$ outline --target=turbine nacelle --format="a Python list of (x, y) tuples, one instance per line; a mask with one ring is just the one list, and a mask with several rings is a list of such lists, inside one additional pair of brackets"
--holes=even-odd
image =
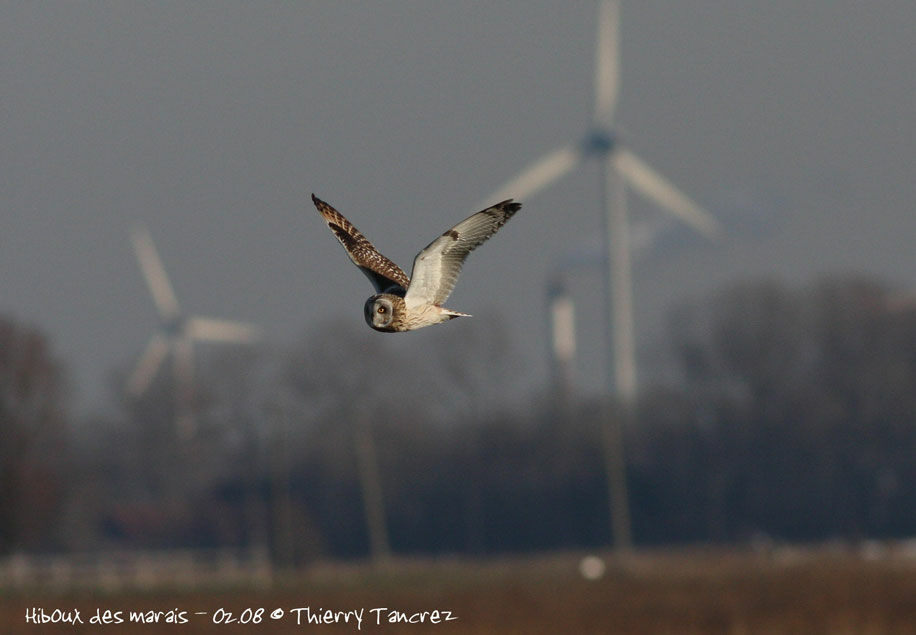
[(586, 158), (597, 157), (605, 157), (615, 151), (619, 142), (619, 138), (616, 132), (599, 128), (595, 128), (588, 133), (581, 143), (580, 147), (582, 155)]
[(187, 318), (177, 313), (176, 315), (163, 318), (160, 322), (160, 329), (163, 334), (170, 338), (176, 338), (182, 336), (186, 330), (188, 322)]

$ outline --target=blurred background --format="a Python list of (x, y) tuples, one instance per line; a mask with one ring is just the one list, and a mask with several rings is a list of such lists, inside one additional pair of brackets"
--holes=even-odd
[(5, 3), (0, 28), (0, 201), (0, 557), (24, 567), (26, 555), (192, 550), (236, 554), (267, 567), (294, 567), (325, 559), (441, 554), (475, 555), (607, 547), (612, 543), (604, 430), (621, 405), (608, 364), (601, 161), (588, 161), (548, 187), (516, 194), (525, 207), (494, 239), (470, 257), (448, 306), (475, 316), (406, 335), (375, 334), (363, 323), (362, 304), (371, 291), (310, 205), (312, 191), (346, 214), (380, 250), (408, 271), (417, 251), (535, 161), (568, 144), (602, 158), (620, 142), (716, 219), (721, 230), (710, 240), (637, 191), (628, 200), (638, 389), (621, 430), (632, 543), (639, 546), (903, 539), (916, 533), (916, 184), (911, 171), (916, 161), (916, 4), (896, 2), (624, 2), (619, 23), (619, 88), (611, 131), (595, 128), (596, 4), (532, 2), (188, 3)]

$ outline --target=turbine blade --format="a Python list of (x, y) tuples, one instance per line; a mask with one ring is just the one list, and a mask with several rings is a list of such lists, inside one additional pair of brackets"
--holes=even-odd
[(595, 97), (594, 120), (601, 127), (610, 129), (617, 102), (620, 77), (619, 54), (619, 0), (602, 0), (599, 5), (594, 84)]
[(163, 335), (155, 334), (150, 340), (144, 352), (130, 376), (127, 386), (129, 392), (134, 398), (142, 395), (148, 388), (169, 349), (169, 342)]
[(526, 200), (575, 168), (582, 161), (582, 153), (573, 145), (567, 145), (549, 153), (529, 166), (484, 201), (476, 205), (474, 209), (484, 208), (498, 201), (510, 198), (518, 200)]
[(261, 337), (261, 329), (253, 325), (237, 322), (210, 318), (192, 317), (187, 322), (188, 335), (193, 339), (226, 342), (252, 343)]
[(179, 312), (178, 302), (148, 230), (143, 225), (136, 225), (131, 234), (131, 240), (145, 280), (161, 318), (168, 319), (176, 317)]
[(642, 194), (670, 212), (708, 237), (715, 237), (721, 233), (721, 227), (715, 217), (695, 203), (647, 164), (631, 152), (622, 148), (616, 152), (613, 159), (616, 168), (628, 183)]

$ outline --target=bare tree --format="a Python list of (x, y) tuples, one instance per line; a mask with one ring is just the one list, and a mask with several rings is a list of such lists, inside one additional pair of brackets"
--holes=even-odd
[(505, 397), (508, 387), (514, 383), (512, 368), (513, 352), (506, 324), (493, 315), (487, 322), (471, 321), (456, 325), (444, 334), (437, 347), (436, 356), (441, 393), (448, 401), (453, 425), (459, 427), (455, 436), (470, 446), (463, 449), (468, 462), (464, 476), (466, 484), (464, 500), (455, 502), (462, 506), (466, 537), (465, 547), (469, 552), (480, 553), (487, 549), (486, 529), (487, 525), (484, 496), (486, 468), (483, 462), (492, 448), (487, 448), (487, 425), (496, 422), (507, 408)]
[(914, 497), (912, 455), (916, 448), (916, 322), (915, 315), (889, 310), (891, 294), (887, 285), (857, 276), (825, 278), (805, 287), (793, 288), (775, 281), (746, 282), (688, 305), (674, 315), (671, 332), (689, 393), (695, 402), (698, 460), (705, 463), (704, 475), (711, 534), (730, 538), (755, 529), (809, 539), (836, 533), (852, 536), (916, 530), (916, 517), (911, 511)]
[(391, 551), (380, 461), (377, 448), (378, 423), (399, 391), (393, 385), (399, 375), (396, 359), (385, 351), (377, 334), (348, 331), (336, 324), (321, 329), (290, 356), (286, 372), (288, 384), (327, 422), (322, 427), (331, 426), (329, 431), (335, 438), (343, 429), (350, 440), (336, 451), (344, 450), (343, 457), (351, 456), (355, 465), (371, 554), (376, 562), (383, 563), (390, 557)]
[(51, 352), (46, 337), (34, 328), (19, 324), (8, 318), (0, 318), (0, 444), (0, 554), (15, 549), (35, 547), (52, 538), (54, 523), (50, 522), (58, 511), (62, 489), (61, 477), (66, 465), (66, 437), (63, 408), (63, 370)]

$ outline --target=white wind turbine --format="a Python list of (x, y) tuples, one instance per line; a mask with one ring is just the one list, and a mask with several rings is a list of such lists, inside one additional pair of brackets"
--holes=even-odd
[[(601, 190), (607, 238), (607, 272), (608, 367), (613, 369), (615, 390), (626, 417), (631, 417), (637, 389), (629, 221), (626, 202), (626, 185), (631, 187), (706, 236), (713, 237), (720, 231), (719, 222), (622, 144), (613, 127), (620, 79), (619, 48), (619, 0), (601, 0), (598, 9), (598, 22), (594, 77), (594, 108), (591, 126), (583, 139), (556, 149), (531, 164), (486, 200), (491, 201), (513, 198), (525, 201), (590, 159), (595, 158), (601, 165)], [(606, 426), (606, 447), (614, 542), (623, 549), (630, 547), (629, 515), (623, 462), (620, 421), (615, 419)]]
[(144, 226), (136, 225), (130, 234), (137, 259), (159, 315), (160, 326), (152, 336), (143, 354), (129, 377), (127, 386), (129, 394), (134, 398), (142, 396), (148, 389), (167, 355), (171, 354), (176, 387), (179, 392), (178, 406), (179, 410), (178, 421), (181, 434), (189, 434), (192, 424), (189, 405), (189, 396), (192, 392), (194, 379), (193, 344), (194, 340), (227, 343), (250, 344), (260, 337), (260, 329), (252, 325), (218, 319), (183, 315), (172, 287), (150, 235)]

